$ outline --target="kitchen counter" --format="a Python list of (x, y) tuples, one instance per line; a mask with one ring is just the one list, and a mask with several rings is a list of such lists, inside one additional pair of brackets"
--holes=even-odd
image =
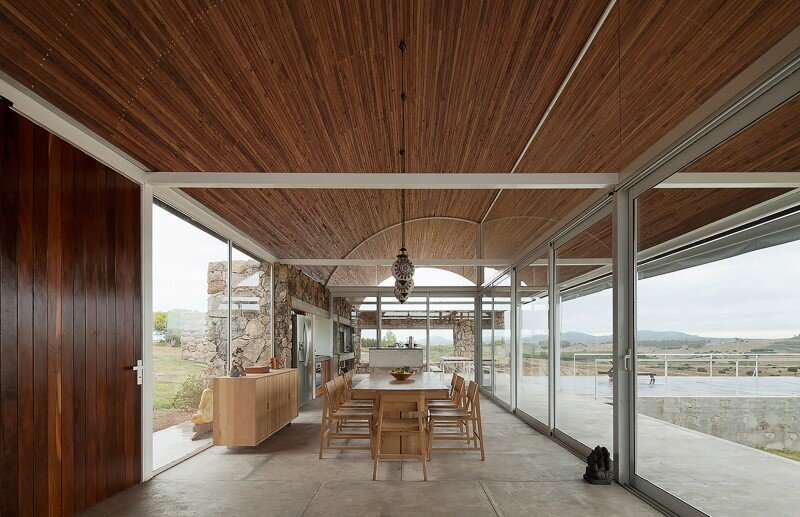
[(424, 349), (420, 348), (369, 348), (369, 359), (370, 367), (377, 368), (395, 368), (405, 366), (412, 368), (421, 368), (424, 364)]

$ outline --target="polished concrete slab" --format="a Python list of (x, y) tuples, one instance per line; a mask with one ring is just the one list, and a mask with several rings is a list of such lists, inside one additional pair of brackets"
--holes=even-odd
[(131, 488), (89, 509), (85, 514), (93, 516), (120, 516), (161, 515), (168, 516), (227, 515), (291, 516), (338, 515), (368, 516), (417, 515), (449, 516), (546, 515), (658, 515), (654, 509), (619, 486), (603, 487), (589, 486), (581, 480), (585, 463), (508, 412), (485, 399), (482, 403), (486, 441), (486, 461), (481, 461), (478, 454), (465, 452), (435, 453), (429, 464), (429, 482), (423, 482), (420, 463), (415, 460), (381, 461), (378, 481), (371, 481), (372, 463), (368, 451), (326, 452), (324, 460), (318, 459), (320, 400), (302, 408), (298, 419), (256, 448), (235, 448), (213, 447), (162, 473), (150, 481)]

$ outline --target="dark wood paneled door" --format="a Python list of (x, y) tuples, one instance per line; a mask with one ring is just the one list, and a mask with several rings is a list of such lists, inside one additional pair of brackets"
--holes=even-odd
[(0, 99), (0, 314), (0, 502), (0, 515), (67, 515), (77, 512), (141, 480), (141, 391), (132, 367), (141, 356), (141, 299), (140, 214), (139, 187), (48, 132), (13, 112), (5, 100)]

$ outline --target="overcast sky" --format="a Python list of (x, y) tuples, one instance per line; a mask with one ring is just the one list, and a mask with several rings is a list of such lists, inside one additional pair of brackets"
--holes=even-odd
[[(638, 285), (639, 329), (680, 331), (710, 337), (787, 337), (800, 334), (800, 241), (752, 252), (730, 259), (643, 280)], [(226, 260), (227, 248), (224, 243), (155, 206), (153, 217), (154, 295), (154, 310), (179, 308), (205, 310), (207, 305), (206, 281), (208, 262)], [(563, 331), (574, 330), (596, 335), (612, 334), (611, 290), (569, 301), (563, 305), (562, 326)], [(420, 268), (415, 275), (416, 285), (473, 285), (467, 279), (448, 271)], [(413, 332), (415, 339), (422, 339), (424, 332)], [(381, 285), (391, 285), (394, 279), (388, 279)]]

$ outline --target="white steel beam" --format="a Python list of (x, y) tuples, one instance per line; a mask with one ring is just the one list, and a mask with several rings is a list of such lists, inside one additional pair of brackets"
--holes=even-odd
[(616, 173), (541, 173), (523, 174), (491, 173), (337, 173), (273, 173), (251, 172), (154, 172), (147, 175), (146, 182), (152, 186), (186, 188), (233, 188), (290, 189), (493, 189), (595, 189), (612, 187), (617, 184), (618, 177)]
[(139, 184), (144, 184), (147, 171), (144, 166), (115, 147), (99, 137), (93, 132), (0, 70), (0, 95), (12, 103), (11, 109), (64, 140), (110, 168)]
[[(296, 266), (355, 266), (360, 267), (391, 266), (396, 258), (361, 259), (311, 258), (304, 258), (300, 259), (280, 259), (281, 264)], [(514, 260), (510, 259), (413, 259), (414, 265), (418, 267), (437, 267), (448, 266), (469, 267), (473, 266), (484, 267), (509, 267), (514, 264)], [(559, 259), (559, 265), (564, 266), (611, 266), (611, 258), (575, 258), (571, 259)], [(548, 261), (543, 259), (532, 261), (531, 265), (546, 266)]]
[(656, 188), (682, 188), (686, 189), (693, 188), (800, 188), (800, 172), (688, 172), (674, 174), (656, 186)]

